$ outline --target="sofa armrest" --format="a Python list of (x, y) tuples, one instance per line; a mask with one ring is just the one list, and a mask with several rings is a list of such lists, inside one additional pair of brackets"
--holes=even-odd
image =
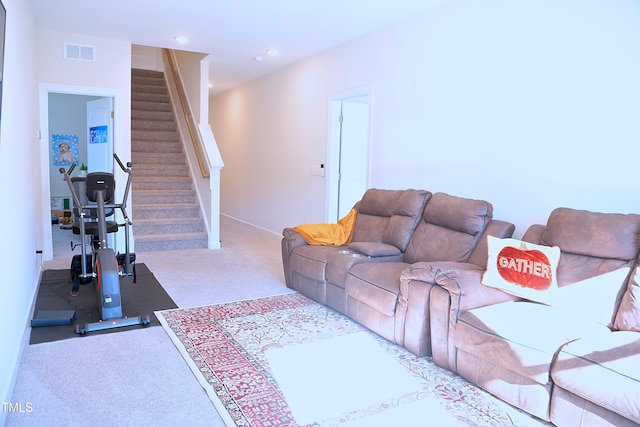
[(304, 239), (303, 236), (292, 228), (285, 228), (282, 233), (283, 237), (281, 243), (282, 254), (285, 282), (287, 286), (291, 288), (292, 284), (292, 281), (290, 265), (290, 257), (294, 248), (301, 246), (307, 245), (307, 243)]
[(303, 236), (292, 228), (285, 228), (282, 233), (284, 239), (287, 243), (289, 249), (289, 253), (296, 247), (306, 245), (308, 243), (304, 240)]
[(432, 267), (436, 265), (458, 266), (462, 269), (467, 268), (480, 268), (471, 264), (456, 262), (441, 262), (435, 263), (420, 262), (413, 264), (402, 272), (400, 278), (400, 287), (396, 312), (396, 318), (401, 318), (402, 322), (396, 322), (396, 343), (400, 344), (419, 357), (432, 355), (430, 316), (429, 312), (431, 291), (435, 284), (433, 272), (438, 270)]
[(455, 338), (455, 329), (459, 316), (465, 311), (476, 308), (508, 301), (518, 300), (519, 298), (499, 290), (482, 285), (481, 281), (484, 269), (474, 264), (468, 263), (446, 262), (420, 262), (412, 265), (401, 274), (401, 292), (408, 292), (410, 287), (423, 286), (427, 283), (431, 284), (429, 303), (429, 307), (432, 360), (439, 366), (457, 373)]
[(481, 281), (484, 269), (474, 264), (455, 262), (417, 262), (402, 272), (401, 283), (407, 284), (414, 280), (424, 281), (444, 288), (451, 296), (451, 308), (456, 314), (456, 318), (463, 311), (508, 301), (514, 301), (520, 298), (500, 290), (482, 285)]

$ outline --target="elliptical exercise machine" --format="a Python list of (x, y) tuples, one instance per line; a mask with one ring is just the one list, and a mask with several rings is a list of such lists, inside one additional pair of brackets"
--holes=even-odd
[[(81, 241), (80, 273), (77, 277), (83, 284), (93, 280), (99, 297), (98, 301), (101, 321), (82, 325), (76, 325), (76, 333), (82, 335), (88, 332), (135, 325), (149, 326), (151, 320), (149, 314), (130, 318), (123, 316), (120, 288), (120, 277), (132, 276), (132, 261), (135, 261), (135, 255), (129, 253), (129, 228), (132, 224), (126, 211), (126, 203), (132, 180), (131, 161), (125, 166), (116, 154), (113, 155), (120, 167), (128, 176), (122, 203), (113, 204), (115, 185), (114, 173), (94, 172), (88, 174), (84, 183), (86, 189), (85, 193), (87, 202), (83, 203), (72, 181), (78, 179), (69, 177), (76, 165), (72, 164), (68, 171), (63, 168), (58, 169), (70, 188), (74, 204), (74, 211), (78, 218), (77, 223), (73, 225), (73, 232), (80, 235)], [(108, 244), (108, 233), (118, 232), (119, 227), (125, 227), (125, 254), (117, 256), (114, 251)], [(119, 209), (124, 219), (122, 224), (112, 221), (107, 221), (106, 216), (114, 214), (115, 209)], [(89, 258), (86, 249), (86, 236), (91, 236), (91, 253)]]

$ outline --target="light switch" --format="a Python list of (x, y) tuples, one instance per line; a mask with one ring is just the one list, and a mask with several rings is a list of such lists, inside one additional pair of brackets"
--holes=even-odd
[(311, 172), (312, 176), (319, 176), (324, 177), (325, 175), (325, 171), (323, 163), (322, 165), (318, 166), (312, 166), (311, 168)]

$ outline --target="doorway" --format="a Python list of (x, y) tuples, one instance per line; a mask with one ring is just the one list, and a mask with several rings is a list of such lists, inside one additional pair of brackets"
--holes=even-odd
[(336, 222), (346, 215), (369, 187), (370, 175), (370, 139), (371, 117), (371, 88), (361, 88), (352, 91), (344, 92), (335, 95), (331, 98), (330, 107), (330, 131), (328, 176), (329, 180), (327, 188), (327, 222)]
[[(52, 204), (55, 198), (68, 196), (69, 192), (67, 185), (62, 179), (58, 170), (60, 166), (55, 165), (52, 156), (54, 149), (52, 136), (61, 137), (69, 136), (72, 141), (78, 140), (77, 156), (79, 160), (78, 167), (87, 157), (87, 142), (89, 121), (87, 117), (89, 113), (87, 105), (96, 100), (106, 99), (113, 107), (112, 111), (120, 113), (122, 98), (120, 91), (107, 89), (61, 85), (48, 85), (42, 84), (40, 88), (40, 150), (42, 201), (42, 215), (41, 230), (43, 254), (43, 260), (48, 261), (52, 260), (54, 256), (52, 225)], [(113, 142), (110, 146), (111, 153), (115, 150), (122, 150), (122, 138), (118, 137), (119, 132), (112, 132)], [(112, 119), (112, 129), (118, 130), (122, 125), (122, 114), (113, 114)], [(109, 170), (113, 170), (112, 153), (104, 163), (111, 165)], [(116, 197), (122, 197), (116, 187)]]

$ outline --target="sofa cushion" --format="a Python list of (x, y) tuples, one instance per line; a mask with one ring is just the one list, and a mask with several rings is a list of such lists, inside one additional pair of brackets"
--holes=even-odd
[(541, 384), (546, 384), (549, 380), (550, 367), (556, 352), (563, 344), (579, 338), (603, 331), (609, 331), (606, 327), (569, 316), (560, 310), (541, 304), (523, 301), (496, 304), (464, 312), (459, 318), (455, 332), (456, 347), (470, 354), (517, 373)]
[(596, 334), (567, 344), (559, 351), (551, 373), (552, 379), (556, 385), (587, 400), (621, 415), (635, 422), (640, 423), (640, 357), (640, 334), (635, 332), (608, 332), (600, 334)]
[(630, 267), (638, 252), (638, 245), (640, 241), (640, 215), (632, 214), (625, 214), (601, 213), (565, 208), (557, 208), (550, 215), (545, 228), (540, 238), (540, 244), (548, 246), (560, 246), (562, 253), (558, 267), (558, 282), (559, 286), (575, 282), (624, 267)]
[(384, 263), (358, 264), (353, 266), (349, 271), (345, 283), (345, 291), (348, 296), (365, 304), (388, 316), (393, 316), (395, 313), (400, 287), (400, 278), (402, 271), (409, 266), (401, 262), (386, 262)]
[(419, 219), (425, 204), (431, 197), (431, 193), (423, 190), (400, 190), (368, 189), (357, 206), (358, 214), (352, 238), (353, 242), (363, 241), (372, 242), (382, 242), (395, 246), (403, 252)]
[(528, 300), (540, 302), (548, 301), (552, 294), (557, 290), (556, 273), (557, 266), (561, 250), (557, 247), (549, 247), (525, 242), (515, 239), (499, 239), (492, 236), (487, 236), (488, 248), (488, 255), (487, 268), (483, 276), (481, 283), (486, 286), (496, 288)]
[(380, 257), (385, 256), (400, 255), (401, 253), (400, 249), (392, 245), (380, 242), (354, 242), (347, 246), (351, 250), (359, 254), (372, 257)]
[(348, 272), (354, 265), (364, 263), (393, 262), (398, 262), (402, 261), (402, 255), (398, 249), (392, 246), (374, 242), (362, 242), (367, 244), (388, 246), (396, 251), (395, 255), (384, 256), (380, 255), (376, 256), (370, 256), (349, 250), (342, 250), (335, 254), (331, 255), (327, 261), (326, 270), (326, 281), (344, 290), (346, 277)]
[(492, 205), (485, 201), (461, 198), (443, 193), (436, 193), (426, 205), (421, 219), (411, 237), (405, 253), (404, 261), (411, 264), (422, 261), (443, 261), (466, 262), (474, 249), (483, 231), (492, 218)]
[(606, 326), (612, 326), (616, 305), (617, 296), (624, 287), (630, 268), (623, 268), (559, 288), (548, 300), (548, 304), (571, 316), (584, 319), (591, 322), (596, 322)]
[(395, 206), (387, 228), (382, 238), (382, 242), (396, 247), (404, 252), (412, 234), (419, 221), (425, 205), (431, 197), (431, 193), (419, 190), (406, 190), (397, 201)]
[(636, 267), (629, 281), (626, 289), (622, 297), (613, 325), (615, 329), (623, 331), (631, 331), (640, 332), (640, 267)]

